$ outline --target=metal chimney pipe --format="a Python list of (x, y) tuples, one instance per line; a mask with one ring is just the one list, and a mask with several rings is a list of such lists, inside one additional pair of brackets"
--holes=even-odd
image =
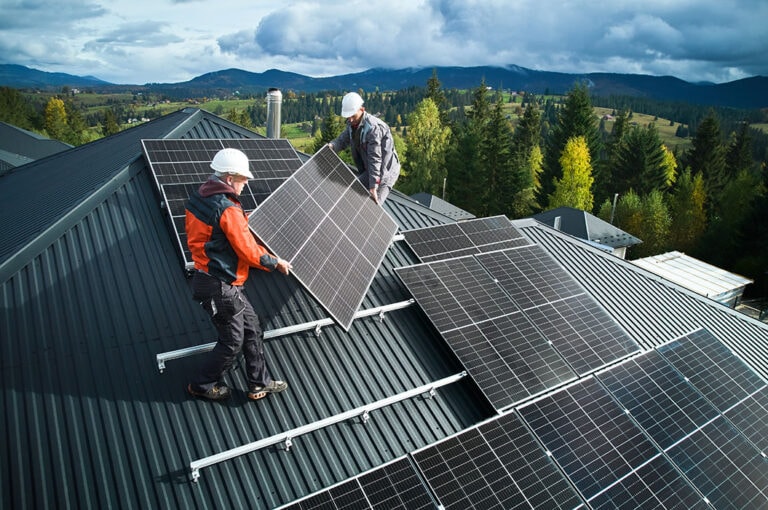
[(282, 94), (278, 88), (269, 88), (266, 98), (267, 104), (267, 118), (266, 125), (268, 138), (280, 138), (281, 116), (281, 112)]

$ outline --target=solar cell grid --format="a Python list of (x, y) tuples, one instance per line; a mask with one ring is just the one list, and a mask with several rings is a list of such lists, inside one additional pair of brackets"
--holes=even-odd
[(470, 429), (459, 436), (453, 437), (413, 454), (414, 459), (427, 480), (441, 505), (447, 509), (471, 509), (486, 510), (497, 509), (530, 508), (524, 497), (499, 460), (493, 453), (477, 429)]
[(720, 412), (726, 412), (729, 408), (765, 386), (765, 382), (708, 331), (702, 329), (659, 348), (659, 352), (685, 377), (689, 379), (695, 388), (711, 401)]
[(382, 261), (398, 227), (382, 207), (373, 202), (355, 176), (329, 147), (325, 147), (314, 155), (249, 216), (249, 227), (273, 253), (292, 263), (292, 273), (344, 329), (348, 329)]
[(590, 500), (590, 506), (596, 510), (609, 509), (627, 510), (646, 509), (667, 509), (676, 508), (689, 510), (706, 509), (711, 508), (696, 491), (674, 467), (672, 463), (663, 456), (658, 456), (648, 463), (619, 481), (619, 482)]
[(479, 426), (479, 430), (491, 449), (499, 459), (509, 475), (516, 484), (532, 508), (575, 508), (581, 504), (581, 500), (551, 459), (542, 449), (538, 442), (528, 431), (516, 413), (509, 413)]
[(715, 508), (731, 508), (735, 509), (758, 508), (768, 508), (768, 464), (755, 448), (740, 435), (723, 419), (716, 419), (685, 440), (667, 450), (667, 454), (678, 467), (709, 500)]
[(740, 431), (764, 454), (768, 455), (768, 411), (768, 388), (764, 388), (755, 393), (727, 411), (725, 415), (736, 427)]
[(414, 467), (407, 458), (399, 460), (370, 472), (359, 477), (359, 482), (372, 508), (378, 510), (406, 510), (433, 509), (435, 506), (432, 499)]
[(598, 375), (598, 378), (624, 407), (630, 411), (631, 415), (664, 450), (674, 444), (719, 415), (718, 411), (697, 391), (656, 351), (651, 351), (626, 362)]
[(426, 262), (451, 258), (530, 244), (514, 227), (505, 216), (495, 216), (430, 227), (403, 232), (405, 240), (421, 261)]
[(509, 297), (493, 280), (473, 257), (461, 257), (395, 269), (398, 275), (438, 330), (445, 333), (454, 329), (505, 315), (515, 311), (516, 307)]
[(523, 311), (578, 374), (584, 374), (639, 351), (639, 347), (603, 309), (589, 295), (581, 294)]
[(522, 416), (585, 498), (590, 499), (605, 490), (643, 464), (661, 453), (650, 441), (615, 402), (604, 388), (594, 379), (588, 379), (518, 409)]
[(245, 186), (239, 198), (245, 212), (251, 212), (301, 166), (301, 161), (295, 150), (286, 139), (157, 139), (155, 140), (142, 140), (144, 152), (171, 219), (172, 226), (186, 265), (191, 266), (192, 262), (191, 255), (187, 247), (184, 226), (185, 205), (188, 198), (213, 172), (210, 166), (210, 162), (218, 151), (227, 147), (236, 148), (244, 152), (249, 159), (250, 169), (254, 176)]
[(539, 246), (532, 245), (520, 248), (480, 254), (476, 256), (479, 261), (509, 294), (518, 306), (523, 310), (556, 300), (585, 293), (578, 283)]

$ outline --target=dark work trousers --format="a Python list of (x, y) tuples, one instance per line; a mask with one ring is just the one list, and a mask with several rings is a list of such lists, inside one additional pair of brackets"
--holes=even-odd
[(218, 340), (213, 350), (207, 353), (200, 373), (192, 382), (198, 389), (206, 391), (215, 385), (233, 364), (242, 348), (246, 364), (246, 377), (249, 385), (265, 386), (271, 382), (265, 359), (263, 345), (263, 334), (258, 317), (244, 293), (242, 286), (232, 286), (202, 272), (196, 270), (192, 283), (193, 298), (199, 302), (209, 315), (218, 333)]

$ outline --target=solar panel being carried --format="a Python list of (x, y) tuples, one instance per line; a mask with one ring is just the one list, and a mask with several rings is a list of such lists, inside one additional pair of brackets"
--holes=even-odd
[(292, 145), (285, 139), (143, 139), (142, 143), (144, 152), (171, 219), (179, 246), (186, 266), (191, 268), (193, 264), (187, 244), (184, 224), (185, 204), (190, 195), (194, 191), (213, 173), (210, 164), (215, 154), (223, 148), (237, 148), (248, 156), (250, 169), (254, 176), (245, 186), (239, 198), (246, 212), (252, 211), (301, 166), (301, 160)]
[(338, 324), (348, 330), (397, 230), (397, 225), (382, 207), (373, 202), (366, 190), (342, 160), (328, 146), (320, 150), (265, 200), (249, 217), (249, 227), (272, 252), (291, 263), (293, 267), (291, 272), (318, 301)]

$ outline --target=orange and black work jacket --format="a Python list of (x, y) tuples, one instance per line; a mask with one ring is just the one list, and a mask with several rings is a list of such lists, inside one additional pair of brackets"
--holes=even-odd
[(264, 246), (258, 243), (249, 229), (246, 215), (232, 187), (213, 175), (209, 180), (202, 184), (197, 192), (192, 193), (186, 205), (185, 224), (188, 246), (191, 252), (195, 268), (232, 285), (243, 285), (247, 278), (250, 266), (271, 272), (277, 265), (278, 259), (270, 254)]

